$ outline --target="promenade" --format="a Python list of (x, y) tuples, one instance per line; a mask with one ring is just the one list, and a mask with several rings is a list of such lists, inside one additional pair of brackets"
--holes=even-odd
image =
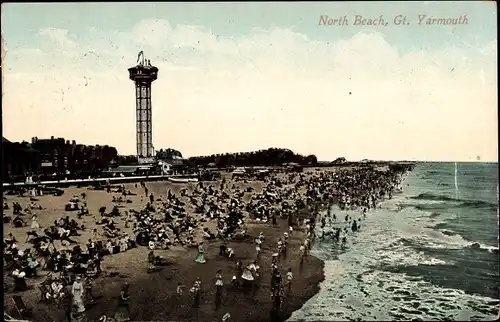
[(197, 178), (197, 175), (193, 174), (191, 175), (159, 175), (141, 176), (119, 177), (95, 178), (79, 179), (61, 180), (57, 180), (34, 182), (24, 182), (6, 183), (2, 183), (4, 188), (15, 187), (33, 187), (45, 185), (67, 187), (67, 186), (83, 184), (102, 183), (126, 183), (144, 181), (156, 181), (167, 180), (170, 178)]

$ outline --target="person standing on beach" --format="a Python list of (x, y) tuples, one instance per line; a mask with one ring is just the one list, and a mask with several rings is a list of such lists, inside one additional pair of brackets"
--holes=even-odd
[(206, 262), (204, 255), (204, 253), (203, 242), (200, 242), (198, 248), (198, 254), (195, 260), (198, 263), (202, 264)]
[(255, 239), (256, 249), (257, 254), (257, 258), (259, 258), (261, 251), (261, 247), (262, 241), (259, 235), (259, 237)]
[(156, 268), (155, 266), (155, 262), (156, 260), (155, 255), (153, 250), (151, 250), (148, 255), (148, 268), (147, 272), (150, 273), (150, 272), (154, 272)]
[(286, 276), (287, 278), (287, 284), (288, 292), (292, 291), (291, 290), (291, 288), (293, 277), (292, 269), (290, 268), (289, 268)]
[(96, 253), (93, 260), (94, 260), (94, 265), (95, 265), (97, 270), (97, 274), (101, 274), (102, 273), (101, 262), (101, 258), (99, 254), (97, 253)]
[(130, 298), (129, 291), (129, 284), (125, 283), (122, 288), (118, 299), (118, 304), (114, 317), (116, 321), (129, 321), (130, 319), (130, 311), (129, 302)]
[(216, 274), (216, 283), (215, 281), (216, 292), (215, 297), (216, 295), (215, 302), (215, 309), (217, 310), (220, 308), (222, 296), (223, 284), (222, 271), (223, 270), (219, 269)]
[(183, 285), (180, 281), (177, 285), (176, 292), (178, 299), (181, 299), (183, 294), (183, 290), (185, 286), (186, 285)]
[(307, 255), (310, 248), (310, 242), (309, 238), (306, 237), (304, 241), (304, 245), (303, 243), (305, 250), (305, 254), (304, 252), (305, 257)]
[(95, 302), (95, 296), (93, 295), (92, 286), (92, 280), (88, 277), (86, 277), (85, 280), (85, 291), (86, 299), (92, 303)]
[(270, 282), (271, 287), (271, 291), (274, 295), (279, 283), (279, 279), (280, 281), (281, 279), (278, 268), (277, 267), (273, 267), (271, 273), (271, 284)]
[(84, 292), (84, 288), (81, 282), (81, 277), (77, 276), (75, 281), (73, 284), (72, 288), (73, 302), (77, 309), (78, 314), (79, 313), (83, 313), (85, 310), (85, 308), (83, 300)]
[(201, 293), (200, 295), (201, 287), (201, 279), (198, 277), (193, 286), (190, 290), (193, 296), (193, 308), (199, 308)]
[(284, 258), (286, 258), (287, 254), (288, 240), (289, 236), (287, 232), (284, 233), (283, 251)]
[(302, 265), (305, 256), (306, 254), (305, 248), (304, 244), (302, 244), (299, 249), (300, 262)]

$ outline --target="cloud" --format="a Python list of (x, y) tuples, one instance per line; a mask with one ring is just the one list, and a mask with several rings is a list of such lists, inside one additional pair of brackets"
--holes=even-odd
[(316, 153), (320, 159), (332, 159), (340, 155), (352, 159), (374, 158), (379, 159), (475, 160), (478, 154), (482, 160), (497, 160), (496, 41), (479, 48), (456, 48), (443, 46), (431, 52), (417, 51), (402, 55), (396, 45), (388, 43), (381, 32), (362, 31), (350, 38), (319, 41), (292, 30), (275, 27), (268, 30), (255, 29), (240, 37), (225, 38), (202, 26), (172, 25), (166, 20), (150, 19), (139, 22), (129, 32), (88, 29), (84, 34), (74, 35), (66, 30), (46, 28), (39, 31), (39, 44), (33, 48), (11, 49), (7, 55), (4, 91), (4, 133), (11, 141), (55, 135), (83, 142), (115, 145), (121, 153), (134, 153), (135, 141), (134, 85), (128, 78), (127, 68), (134, 65), (140, 49), (160, 70), (158, 79), (153, 85), (153, 140), (157, 148), (173, 147), (188, 155), (258, 149), (272, 146), (289, 148), (301, 153)]
[(134, 26), (131, 32), (131, 37), (136, 41), (143, 44), (148, 46), (155, 47), (164, 45), (167, 41), (172, 32), (172, 28), (167, 20), (155, 19), (149, 19), (140, 22)]
[(68, 30), (55, 28), (43, 28), (39, 30), (38, 35), (45, 37), (53, 44), (67, 50), (75, 50), (78, 46), (76, 39), (73, 39), (73, 36), (69, 34)]

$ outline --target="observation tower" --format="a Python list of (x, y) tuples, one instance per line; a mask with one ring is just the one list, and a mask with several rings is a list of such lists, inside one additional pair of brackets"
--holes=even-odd
[(152, 141), (152, 112), (151, 89), (152, 82), (156, 80), (159, 69), (156, 67), (151, 65), (150, 60), (145, 59), (143, 51), (138, 54), (137, 65), (128, 69), (129, 73), (129, 78), (134, 81), (136, 92), (136, 137), (137, 155), (139, 160), (150, 159), (154, 156), (154, 149)]

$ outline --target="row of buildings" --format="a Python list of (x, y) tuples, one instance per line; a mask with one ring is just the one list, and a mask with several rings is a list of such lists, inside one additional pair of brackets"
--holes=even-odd
[(70, 176), (81, 176), (94, 175), (95, 173), (107, 168), (117, 162), (118, 154), (116, 147), (95, 145), (95, 146), (81, 144), (77, 144), (76, 141), (69, 141), (62, 138), (39, 139), (35, 137), (29, 142), (12, 142), (2, 137), (2, 147), (3, 151), (2, 170), (3, 177), (5, 181), (28, 175), (33, 175), (50, 176), (56, 174)]

